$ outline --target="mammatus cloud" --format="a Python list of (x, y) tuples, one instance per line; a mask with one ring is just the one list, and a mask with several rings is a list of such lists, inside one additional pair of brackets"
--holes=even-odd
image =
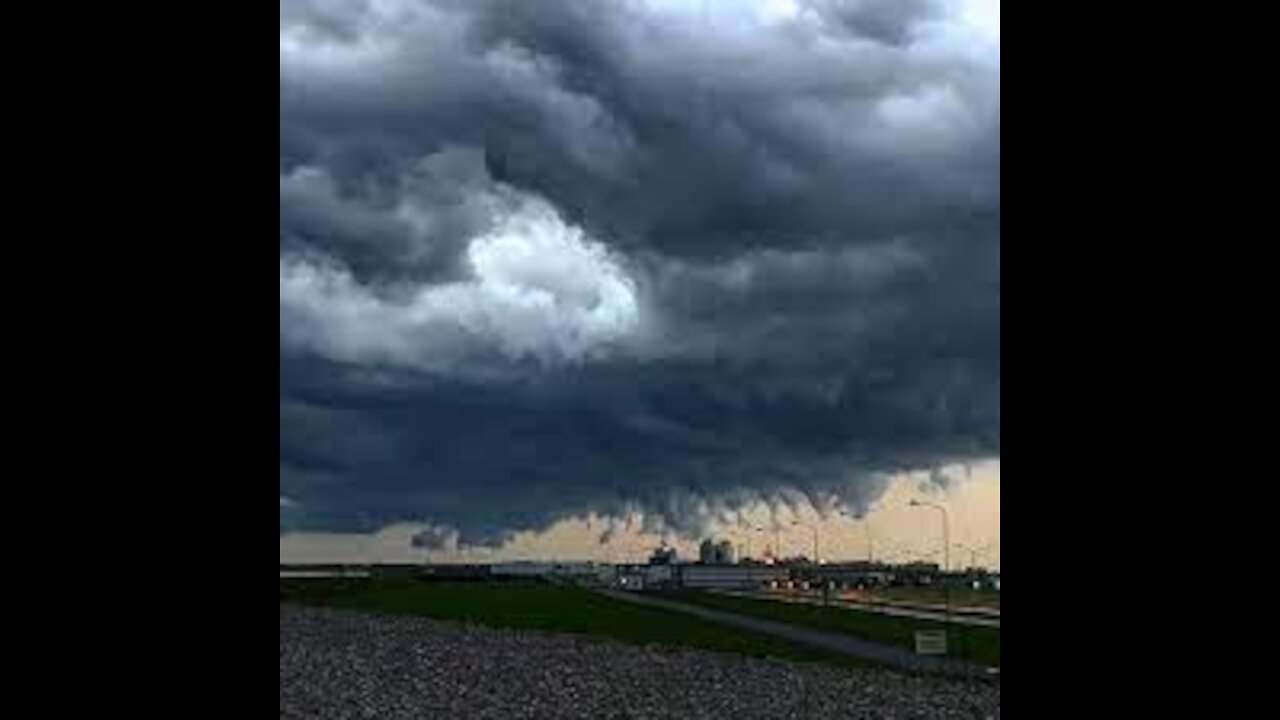
[(863, 508), (883, 490), (885, 474), (999, 456), (999, 36), (971, 21), (977, 4), (851, 0), (695, 4), (388, 0), (361, 2), (283, 0), (281, 4), (281, 529), (354, 529), (406, 520), (457, 534), (456, 542), (490, 542), (570, 516), (628, 518), (689, 534), (762, 501), (781, 510)]

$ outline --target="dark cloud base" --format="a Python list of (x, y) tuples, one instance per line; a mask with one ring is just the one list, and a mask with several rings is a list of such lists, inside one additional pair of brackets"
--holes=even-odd
[[(878, 493), (884, 473), (1000, 455), (1000, 236), (998, 63), (921, 39), (942, 10), (932, 2), (809, 2), (805, 21), (752, 32), (646, 11), (641, 4), (478, 2), (388, 3), (394, 18), (365, 3), (281, 1), (281, 498), (281, 530), (368, 530), (401, 520), (456, 528), (464, 542), (490, 542), (573, 515), (643, 511), (673, 530), (691, 532), (749, 502), (861, 505)], [(502, 286), (475, 287), (474, 240), (507, 231), (509, 217), (530, 218), (582, 266), (626, 277), (612, 286), (535, 252), (526, 265), (498, 263), (493, 276), (582, 311), (570, 323), (548, 314), (497, 316), (526, 310)], [(285, 264), (325, 270), (284, 297)], [(634, 292), (636, 321), (623, 301), (615, 318), (603, 292)], [(554, 353), (512, 351), (552, 342)], [(451, 326), (454, 311), (482, 320)]]

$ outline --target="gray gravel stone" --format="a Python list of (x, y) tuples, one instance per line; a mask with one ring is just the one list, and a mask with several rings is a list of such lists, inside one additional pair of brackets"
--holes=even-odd
[(480, 627), (421, 618), (387, 617), (281, 605), (280, 614), (280, 718), (532, 718), (1000, 718), (1000, 685), (912, 676), (885, 670), (849, 669), (656, 646), (643, 647), (594, 638)]

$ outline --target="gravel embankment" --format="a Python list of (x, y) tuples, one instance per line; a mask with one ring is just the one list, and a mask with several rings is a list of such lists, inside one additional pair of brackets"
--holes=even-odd
[(599, 639), (461, 625), (422, 618), (392, 618), (281, 605), (280, 614), (280, 712), (281, 718), (538, 718), (999, 718), (1000, 686), (907, 676), (890, 671), (846, 669), (691, 650), (635, 646)]

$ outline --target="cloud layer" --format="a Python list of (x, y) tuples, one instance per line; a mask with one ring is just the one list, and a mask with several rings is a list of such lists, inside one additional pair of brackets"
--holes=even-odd
[(453, 529), (463, 542), (489, 542), (572, 515), (635, 514), (689, 533), (754, 501), (828, 509), (874, 500), (886, 473), (999, 455), (999, 48), (952, 4), (861, 0), (686, 4), (673, 2), (355, 1), (283, 0), (280, 31), (281, 525), (284, 529), (358, 529), (407, 520)]

